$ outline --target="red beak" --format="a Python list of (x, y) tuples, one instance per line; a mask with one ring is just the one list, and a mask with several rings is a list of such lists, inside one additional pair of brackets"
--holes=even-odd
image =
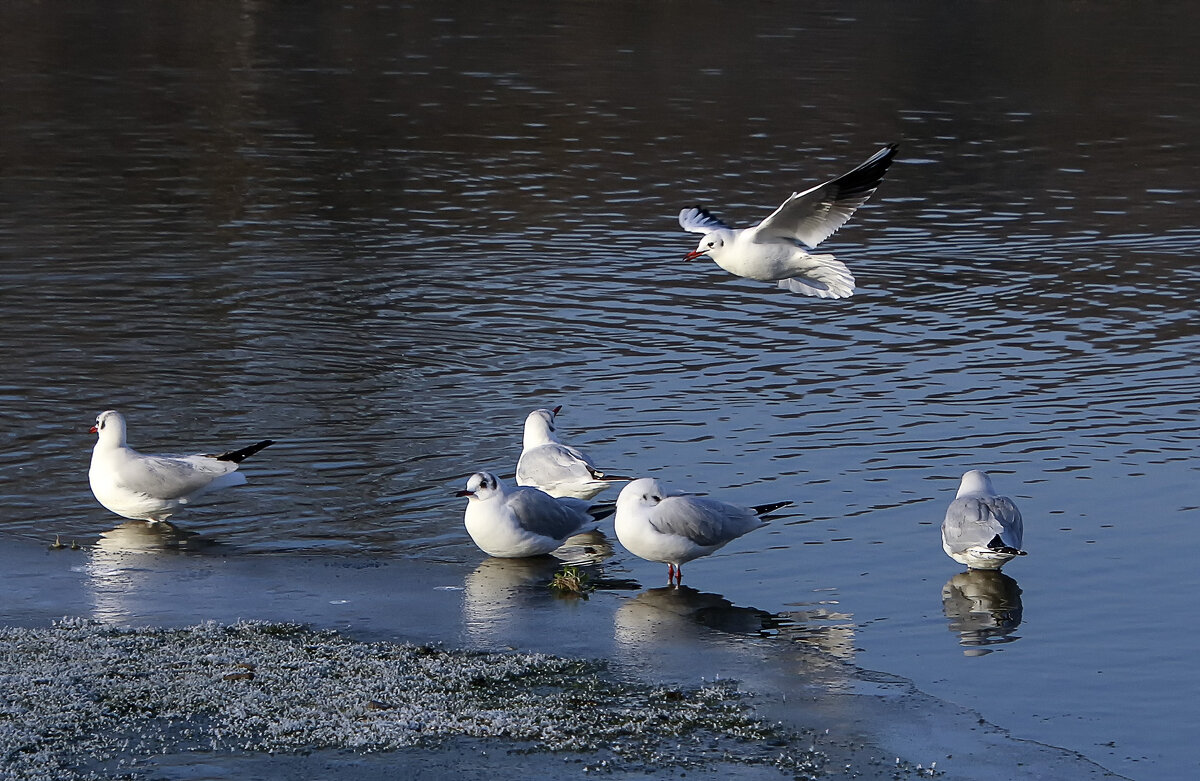
[(474, 492), (463, 489), (465, 490), (460, 490), (455, 493), (454, 496), (459, 497), (470, 497), (474, 495)]
[(700, 250), (695, 250), (687, 253), (684, 257), (685, 260), (692, 260), (704, 256), (706, 253)]
[(97, 433), (98, 431), (97, 427), (94, 425), (90, 427), (89, 432), (90, 433)]
[(562, 405), (557, 405), (552, 411), (555, 416), (559, 413), (562, 408)]

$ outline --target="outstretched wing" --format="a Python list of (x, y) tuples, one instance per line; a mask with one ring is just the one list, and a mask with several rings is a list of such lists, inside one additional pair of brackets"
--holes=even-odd
[(684, 230), (697, 233), (706, 234), (718, 229), (729, 229), (729, 227), (712, 215), (704, 208), (697, 206), (681, 210), (679, 217), (679, 223)]
[(800, 241), (810, 247), (814, 247), (838, 230), (876, 190), (893, 160), (898, 148), (894, 143), (882, 149), (857, 168), (839, 177), (799, 193), (795, 193), (755, 228), (762, 235)]

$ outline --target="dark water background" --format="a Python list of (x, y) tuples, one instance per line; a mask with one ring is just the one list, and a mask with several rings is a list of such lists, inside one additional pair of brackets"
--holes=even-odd
[[(1029, 739), (1071, 748), (1133, 778), (1186, 777), (1200, 770), (1186, 740), (1200, 723), (1194, 655), (1200, 391), (1198, 174), (1200, 8), (1187, 4), (538, 2), (399, 5), (294, 3), (5, 3), (0, 10), (0, 535), (45, 540), (56, 534), (94, 543), (119, 522), (91, 499), (86, 478), (94, 414), (111, 406), (127, 413), (131, 444), (145, 451), (214, 450), (269, 436), (280, 442), (245, 465), (251, 484), (178, 516), (180, 525), (236, 554), (306, 551), (480, 562), (451, 493), (478, 467), (511, 476), (527, 411), (563, 403), (562, 430), (605, 466), (748, 504), (793, 498), (799, 512), (689, 568), (689, 582), (741, 605), (798, 616), (842, 638), (840, 652), (859, 665), (898, 674)], [(674, 223), (680, 207), (702, 202), (735, 225), (758, 221), (792, 191), (843, 172), (891, 140), (902, 152), (877, 196), (826, 245), (857, 274), (857, 295), (839, 303), (799, 297), (680, 257), (696, 243)], [(983, 467), (1025, 512), (1027, 557), (1008, 566), (1010, 580), (964, 581), (941, 549), (936, 528), (964, 470)], [(618, 550), (607, 572), (658, 587), (665, 573)]]

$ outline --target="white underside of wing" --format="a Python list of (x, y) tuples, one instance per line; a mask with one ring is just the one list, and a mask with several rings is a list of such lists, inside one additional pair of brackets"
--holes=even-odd
[(685, 231), (706, 234), (718, 229), (730, 229), (725, 224), (701, 207), (684, 208), (680, 213), (679, 218), (680, 225)]

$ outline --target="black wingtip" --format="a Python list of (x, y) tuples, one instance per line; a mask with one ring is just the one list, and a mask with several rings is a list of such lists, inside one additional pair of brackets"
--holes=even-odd
[(261, 450), (275, 443), (274, 441), (268, 439), (235, 451), (230, 451), (219, 455), (213, 456), (218, 460), (240, 463)]
[(616, 504), (603, 504), (590, 507), (587, 512), (594, 520), (598, 521), (602, 520), (615, 513), (616, 509)]
[(784, 501), (750, 507), (757, 515), (765, 515), (786, 506), (793, 504), (791, 501)]
[(887, 145), (860, 166), (832, 181), (837, 187), (838, 196), (843, 198), (847, 197), (868, 196), (879, 186), (893, 161), (898, 150), (898, 144), (893, 143)]
[(997, 553), (1002, 553), (1014, 556), (1023, 556), (1028, 554), (1025, 551), (1006, 545), (999, 535), (995, 535), (991, 541), (987, 545), (988, 549)]
[(880, 151), (876, 153), (876, 155), (880, 161), (885, 160), (890, 161), (895, 157), (898, 152), (899, 147), (899, 143), (888, 143)]

